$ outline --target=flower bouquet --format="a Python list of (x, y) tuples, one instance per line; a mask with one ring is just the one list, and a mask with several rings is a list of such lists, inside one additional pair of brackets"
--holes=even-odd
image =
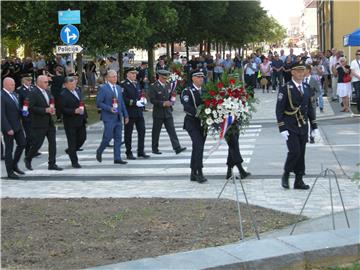
[(186, 79), (187, 77), (182, 65), (180, 64), (174, 63), (170, 66), (170, 70), (171, 74), (169, 77), (169, 82), (171, 85), (171, 89), (172, 91), (176, 91), (177, 94), (181, 94), (181, 91), (185, 88), (186, 84)]
[(198, 107), (197, 115), (200, 119), (204, 128), (207, 133), (214, 136), (219, 135), (220, 139), (221, 139), (226, 135), (239, 130), (234, 129), (241, 129), (249, 124), (251, 118), (251, 114), (254, 109), (252, 105), (254, 100), (243, 86), (243, 83), (237, 78), (239, 77), (229, 74), (224, 74), (219, 82), (216, 83), (210, 82), (205, 85), (206, 91), (202, 94), (203, 104)]

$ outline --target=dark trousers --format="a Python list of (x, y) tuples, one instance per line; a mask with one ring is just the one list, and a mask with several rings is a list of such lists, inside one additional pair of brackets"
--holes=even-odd
[(54, 97), (56, 111), (56, 115), (57, 119), (61, 119), (62, 118), (62, 114), (61, 105), (62, 107), (61, 100), (61, 96), (58, 96)]
[(190, 129), (192, 130), (188, 130), (188, 133), (191, 138), (192, 142), (192, 150), (190, 168), (195, 170), (203, 168), (203, 158), (204, 146), (206, 139), (206, 135), (204, 135), (204, 133), (203, 129)]
[(47, 128), (32, 128), (31, 131), (31, 135), (32, 141), (29, 152), (28, 153), (27, 158), (28, 158), (30, 162), (32, 159), (39, 150), (41, 147), (44, 141), (45, 137), (47, 138), (48, 142), (48, 150), (49, 154), (48, 161), (49, 166), (55, 165), (56, 161), (56, 131), (54, 126), (50, 126)]
[(78, 159), (76, 151), (83, 145), (86, 139), (86, 126), (84, 125), (80, 127), (70, 127), (64, 126), (68, 144), (68, 147), (67, 151), (70, 158), (72, 164), (76, 164), (78, 163)]
[(357, 107), (357, 113), (360, 113), (360, 81), (356, 81), (358, 82), (353, 82), (353, 86), (355, 90), (356, 97)]
[(304, 175), (305, 173), (305, 156), (306, 144), (308, 140), (308, 134), (297, 134), (293, 132), (289, 131), (289, 134), (287, 142), (288, 151), (287, 158), (285, 164), (284, 170), (289, 173), (293, 172), (297, 175)]
[(26, 142), (25, 151), (25, 156), (27, 156), (30, 149), (31, 141), (31, 122), (29, 121), (24, 121), (26, 120), (22, 121), (23, 126), (25, 133)]
[(167, 132), (170, 138), (171, 143), (174, 150), (177, 150), (181, 148), (175, 129), (173, 119), (173, 117), (170, 117), (166, 118), (154, 118), (153, 120), (152, 135), (152, 150), (154, 151), (158, 150), (159, 142), (159, 138), (162, 126), (164, 123)]
[(283, 77), (282, 72), (273, 72), (272, 77), (272, 87), (274, 91), (279, 84), (280, 87), (283, 83)]
[[(17, 165), (20, 159), (26, 143), (25, 138), (23, 131), (24, 130), (19, 130), (19, 131), (15, 133), (11, 136), (5, 133), (3, 134), (5, 146), (5, 164), (8, 175), (9, 174), (13, 173), (13, 169), (18, 166)], [(15, 140), (17, 145), (15, 151), (14, 155), (13, 156), (14, 141)]]
[(227, 144), (228, 144), (228, 150), (227, 165), (230, 167), (234, 167), (235, 165), (239, 166), (242, 164), (243, 160), (243, 159), (240, 152), (239, 143), (239, 133), (237, 132), (238, 133), (234, 133), (225, 136)]
[(137, 152), (138, 154), (142, 154), (144, 153), (144, 149), (145, 129), (145, 122), (143, 117), (138, 117), (134, 118), (129, 118), (129, 122), (125, 126), (125, 138), (126, 154), (129, 155), (132, 153), (132, 145), (131, 147), (132, 141), (132, 136), (134, 124), (135, 124), (138, 136), (138, 143)]
[(246, 85), (249, 86), (254, 87), (252, 88), (256, 88), (256, 74), (250, 75), (245, 74), (245, 77), (244, 77)]

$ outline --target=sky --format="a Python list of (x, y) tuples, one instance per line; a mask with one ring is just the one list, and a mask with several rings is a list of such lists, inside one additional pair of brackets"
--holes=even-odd
[(289, 27), (289, 18), (291, 17), (300, 16), (304, 8), (304, 1), (302, 0), (260, 0), (261, 4), (262, 7), (266, 10), (267, 10), (269, 15), (271, 15), (281, 24), (286, 28)]

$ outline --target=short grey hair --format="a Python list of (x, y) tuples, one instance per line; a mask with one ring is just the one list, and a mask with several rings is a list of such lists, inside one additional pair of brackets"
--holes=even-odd
[(117, 72), (114, 70), (111, 69), (107, 71), (107, 76), (117, 75)]
[(71, 83), (75, 81), (74, 77), (70, 76), (66, 76), (64, 80), (64, 83)]

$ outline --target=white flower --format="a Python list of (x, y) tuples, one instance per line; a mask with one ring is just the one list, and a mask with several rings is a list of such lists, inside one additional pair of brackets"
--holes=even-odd
[(209, 117), (208, 119), (207, 117), (206, 123), (208, 126), (212, 125), (214, 123), (213, 119)]
[(206, 108), (205, 110), (205, 114), (210, 114), (211, 113), (211, 109), (210, 108)]
[(215, 119), (217, 116), (217, 111), (215, 109), (212, 113)]

